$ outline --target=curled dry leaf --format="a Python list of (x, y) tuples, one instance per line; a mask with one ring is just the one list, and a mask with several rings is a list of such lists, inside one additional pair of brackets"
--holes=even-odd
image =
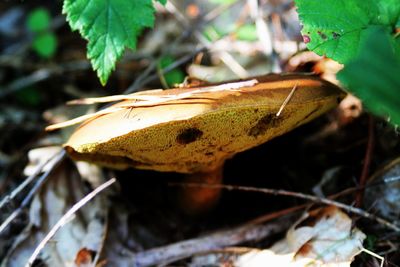
[[(19, 235), (3, 261), (1, 266), (24, 266), (36, 247), (52, 227), (70, 207), (84, 197), (87, 191), (83, 182), (79, 174), (74, 166), (71, 162), (65, 162), (56, 168), (50, 176), (48, 181), (40, 190), (33, 200), (30, 208), (29, 215), (30, 222), (24, 231)], [(90, 202), (87, 203), (75, 216), (72, 220), (67, 223), (58, 231), (53, 239), (45, 246), (39, 259), (49, 266), (74, 266), (77, 259), (82, 259), (82, 250), (91, 251), (91, 266), (96, 263), (97, 258), (102, 248), (107, 226), (108, 203), (104, 195), (100, 194)]]
[(292, 226), (288, 231), (285, 239), (281, 240), (268, 249), (262, 250), (252, 250), (248, 252), (238, 254), (233, 251), (230, 256), (223, 256), (214, 254), (205, 256), (195, 257), (193, 266), (200, 266), (206, 263), (212, 265), (222, 265), (221, 263), (230, 262), (230, 266), (243, 267), (281, 266), (292, 267), (302, 267), (306, 266), (313, 267), (344, 267), (349, 266), (355, 256), (361, 252), (362, 248), (362, 243), (366, 236), (360, 230), (353, 228), (351, 219), (344, 213), (335, 207), (332, 206), (312, 211)]
[(344, 213), (337, 208), (332, 206), (326, 208), (315, 210), (309, 213), (307, 217), (303, 218), (290, 228), (285, 239), (277, 243), (269, 249), (260, 251), (247, 253), (241, 256), (236, 262), (236, 266), (262, 266), (262, 263), (269, 262), (273, 266), (294, 266), (342, 267), (349, 266), (355, 256), (361, 252), (363, 240), (367, 237), (356, 228), (352, 229), (352, 220)]

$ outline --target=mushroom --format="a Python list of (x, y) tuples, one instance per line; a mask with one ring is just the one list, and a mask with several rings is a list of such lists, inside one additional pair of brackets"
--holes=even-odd
[[(242, 80), (193, 88), (181, 88), (166, 90), (145, 91), (126, 96), (106, 98), (107, 100), (126, 99), (96, 114), (90, 116), (72, 135), (65, 145), (65, 149), (73, 159), (86, 161), (117, 169), (124, 169), (129, 167), (166, 172), (175, 172), (187, 174), (187, 181), (193, 183), (219, 184), (222, 180), (224, 162), (236, 154), (261, 144), (315, 118), (336, 106), (344, 96), (344, 92), (334, 85), (317, 77), (306, 75), (293, 74), (281, 75), (274, 74)], [(183, 189), (181, 204), (186, 212), (197, 214), (209, 209), (216, 203), (220, 195), (220, 190), (202, 187), (191, 187)]]

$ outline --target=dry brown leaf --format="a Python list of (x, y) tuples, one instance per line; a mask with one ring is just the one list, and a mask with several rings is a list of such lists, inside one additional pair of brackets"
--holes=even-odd
[(351, 219), (344, 213), (334, 206), (313, 210), (297, 222), (287, 231), (286, 238), (278, 242), (268, 249), (262, 250), (253, 249), (249, 252), (244, 253), (240, 252), (230, 251), (230, 255), (221, 253), (215, 253), (205, 256), (195, 257), (192, 262), (191, 266), (203, 266), (206, 264), (220, 266), (225, 266), (228, 262), (228, 266), (245, 267), (281, 266), (290, 267), (349, 267), (354, 257), (362, 251), (362, 243), (366, 236), (360, 230), (353, 228)]
[[(62, 164), (53, 171), (48, 180), (35, 197), (31, 205), (29, 214), (30, 223), (23, 232), (19, 235), (3, 261), (3, 266), (24, 266), (39, 242), (41, 241), (51, 228), (72, 205), (82, 199), (89, 190), (85, 186), (77, 170), (71, 162), (67, 161)], [(104, 194), (100, 194), (94, 199), (86, 204), (74, 217), (58, 231), (53, 239), (45, 246), (39, 259), (50, 266), (74, 266), (79, 252), (83, 250), (92, 251), (94, 261), (91, 264), (95, 263), (103, 245), (107, 227), (107, 221), (108, 205), (107, 200)]]
[(353, 228), (351, 219), (344, 213), (335, 207), (331, 206), (326, 208), (315, 210), (311, 212), (305, 217), (300, 220), (294, 225), (288, 231), (285, 239), (277, 243), (269, 249), (256, 252), (251, 252), (241, 256), (236, 263), (236, 266), (261, 266), (267, 262), (273, 266), (286, 266), (295, 267), (299, 266), (337, 267), (342, 267), (349, 266), (355, 255), (360, 254), (362, 247), (362, 243), (366, 236), (359, 229)]

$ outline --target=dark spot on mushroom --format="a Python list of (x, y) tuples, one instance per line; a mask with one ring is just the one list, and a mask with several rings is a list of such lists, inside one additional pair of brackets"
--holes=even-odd
[(256, 137), (265, 133), (268, 129), (273, 128), (277, 126), (280, 119), (282, 119), (282, 116), (278, 117), (274, 114), (267, 114), (258, 121), (255, 126), (254, 126), (249, 130), (248, 135), (254, 137)]
[(332, 35), (334, 39), (336, 39), (340, 37), (340, 34), (335, 32), (332, 32)]
[(176, 138), (176, 141), (180, 144), (188, 144), (193, 142), (199, 139), (203, 134), (204, 133), (200, 130), (196, 128), (186, 128), (188, 129), (184, 129), (181, 133), (180, 132)]
[(336, 100), (338, 105), (341, 101), (343, 99), (341, 97), (337, 97)]
[(306, 44), (310, 42), (311, 40), (309, 36), (310, 35), (303, 35), (303, 42)]

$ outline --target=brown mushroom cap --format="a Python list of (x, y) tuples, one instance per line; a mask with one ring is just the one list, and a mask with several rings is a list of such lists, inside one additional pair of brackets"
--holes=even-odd
[[(196, 94), (191, 97), (143, 107), (128, 108), (134, 101), (128, 100), (118, 103), (113, 107), (128, 107), (109, 114), (99, 116), (84, 123), (77, 129), (65, 145), (66, 149), (74, 159), (88, 161), (109, 167), (121, 169), (131, 167), (161, 171), (170, 171), (186, 173), (209, 171), (221, 166), (224, 161), (237, 153), (256, 146), (265, 142), (315, 118), (335, 106), (345, 95), (337, 86), (313, 76), (295, 75), (268, 75), (254, 78), (259, 82), (252, 86), (241, 87), (240, 90), (225, 90)], [(180, 89), (150, 92), (147, 95), (157, 96), (174, 95), (184, 92), (192, 92), (200, 88)], [(295, 92), (279, 116), (276, 115), (279, 109), (295, 87)]]

